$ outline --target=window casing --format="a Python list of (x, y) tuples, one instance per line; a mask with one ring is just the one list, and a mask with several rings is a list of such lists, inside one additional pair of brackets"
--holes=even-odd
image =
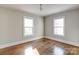
[(64, 36), (64, 18), (60, 18), (58, 19), (54, 19), (54, 34), (57, 35)]
[(24, 17), (24, 36), (28, 36), (33, 35), (33, 25), (34, 27), (33, 23), (33, 19), (32, 18), (28, 18)]

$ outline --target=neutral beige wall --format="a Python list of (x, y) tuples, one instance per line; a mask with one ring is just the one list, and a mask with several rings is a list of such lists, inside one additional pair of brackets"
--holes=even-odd
[[(1, 8), (0, 6), (0, 44), (2, 44), (10, 42), (18, 41), (22, 40), (26, 40), (39, 37), (43, 36), (43, 21), (42, 17), (38, 16), (28, 13), (16, 10), (5, 8)], [(31, 17), (34, 19), (34, 36), (29, 38), (26, 37), (25, 39), (23, 36), (23, 18), (24, 16)]]
[[(76, 10), (73, 10), (62, 12), (48, 16), (45, 18), (45, 36), (46, 36), (58, 39), (67, 41), (75, 43), (79, 43), (79, 9), (74, 9)], [(60, 18), (61, 17), (64, 16), (65, 18), (65, 26), (64, 30), (65, 28), (64, 32), (64, 36), (60, 36), (54, 35), (53, 30), (54, 29), (53, 26), (53, 20), (56, 18)]]

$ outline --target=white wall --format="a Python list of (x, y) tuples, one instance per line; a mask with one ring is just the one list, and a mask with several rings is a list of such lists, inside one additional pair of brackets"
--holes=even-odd
[[(55, 14), (48, 16), (45, 17), (45, 20), (43, 20), (43, 18), (39, 16), (33, 15), (33, 14), (20, 11), (6, 8), (1, 8), (0, 6), (0, 44), (5, 44), (9, 42), (9, 43), (13, 42), (17, 42), (23, 40), (28, 40), (33, 38), (42, 37), (43, 35), (54, 38), (67, 41), (75, 43), (79, 43), (79, 9), (68, 11)], [(34, 21), (34, 29), (35, 27), (34, 32), (34, 36), (29, 38), (24, 38), (23, 35), (23, 16), (32, 17), (33, 17)], [(60, 18), (58, 17), (63, 17), (61, 16), (65, 16), (65, 36), (63, 37), (54, 35), (53, 32), (53, 19), (57, 17)], [(43, 23), (44, 21), (45, 23), (46, 24)], [(45, 24), (45, 28), (44, 26)]]
[[(70, 42), (77, 43), (79, 44), (79, 9), (74, 9), (76, 10), (73, 10), (62, 12), (55, 14), (45, 17), (45, 36), (51, 37), (59, 40), (59, 39), (62, 40)], [(53, 26), (53, 22), (54, 18), (59, 18), (63, 16), (65, 16), (65, 28), (64, 33), (65, 35), (64, 36), (60, 36), (54, 35), (53, 30), (54, 29)]]
[[(1, 8), (0, 6), (0, 44), (2, 44), (10, 42), (10, 43), (13, 42), (17, 41), (17, 42), (22, 40), (26, 40), (39, 37), (43, 36), (43, 18), (39, 16), (38, 16), (28, 13), (16, 10), (5, 8)], [(23, 35), (23, 16), (32, 17), (33, 17), (34, 21), (34, 36), (29, 38), (24, 38)]]

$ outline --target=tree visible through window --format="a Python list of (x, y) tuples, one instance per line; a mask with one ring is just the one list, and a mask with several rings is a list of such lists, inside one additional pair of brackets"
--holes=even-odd
[(33, 19), (27, 18), (25, 16), (24, 21), (24, 36), (33, 35)]
[(54, 19), (54, 34), (57, 35), (62, 35), (63, 37), (64, 33), (64, 18), (60, 18), (58, 19)]

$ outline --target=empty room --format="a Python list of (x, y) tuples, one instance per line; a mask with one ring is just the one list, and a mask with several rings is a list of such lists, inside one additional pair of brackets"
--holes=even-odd
[(77, 4), (0, 4), (0, 55), (79, 55), (79, 5)]

